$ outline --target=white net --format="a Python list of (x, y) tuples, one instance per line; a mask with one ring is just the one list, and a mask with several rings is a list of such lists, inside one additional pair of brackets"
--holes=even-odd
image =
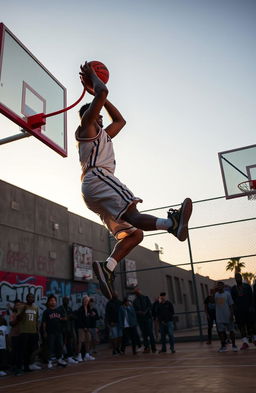
[(243, 182), (239, 184), (238, 183), (238, 188), (247, 196), (248, 200), (256, 200), (256, 180), (250, 180), (248, 181)]

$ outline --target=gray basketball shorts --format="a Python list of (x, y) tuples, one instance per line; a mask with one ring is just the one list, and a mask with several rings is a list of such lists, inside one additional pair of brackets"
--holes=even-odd
[(83, 198), (88, 208), (100, 216), (102, 221), (117, 240), (119, 240), (129, 235), (138, 229), (133, 226), (120, 218), (127, 211), (128, 207), (143, 201), (139, 198), (135, 197), (131, 191), (117, 178), (110, 172), (103, 168), (95, 167), (87, 171), (82, 183), (82, 192)]

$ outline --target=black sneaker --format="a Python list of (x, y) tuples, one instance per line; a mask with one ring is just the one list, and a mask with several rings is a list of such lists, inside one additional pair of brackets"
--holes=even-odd
[(93, 261), (93, 269), (96, 276), (99, 281), (100, 288), (103, 295), (108, 299), (112, 299), (114, 276), (113, 272), (107, 269), (106, 264), (106, 262), (99, 262), (95, 261), (94, 263)]
[(181, 241), (185, 241), (187, 239), (188, 235), (188, 222), (192, 213), (192, 202), (190, 198), (186, 198), (183, 202), (180, 209), (178, 210), (174, 209), (170, 209), (168, 212), (168, 218), (170, 218), (173, 222), (173, 226), (168, 229), (168, 232), (171, 233)]

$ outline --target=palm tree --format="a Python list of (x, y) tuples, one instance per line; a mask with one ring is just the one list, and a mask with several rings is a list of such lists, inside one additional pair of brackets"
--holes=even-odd
[(253, 273), (249, 272), (245, 272), (241, 274), (243, 275), (242, 276), (245, 281), (246, 281), (250, 286), (252, 282), (255, 277), (255, 275)]
[(245, 267), (245, 263), (244, 262), (240, 262), (240, 257), (236, 257), (234, 258), (230, 258), (230, 260), (228, 262), (226, 267), (226, 271), (230, 270), (231, 271), (235, 270), (235, 274), (241, 272), (241, 268)]

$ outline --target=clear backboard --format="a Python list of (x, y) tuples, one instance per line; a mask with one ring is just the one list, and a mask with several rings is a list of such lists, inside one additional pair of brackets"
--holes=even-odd
[[(240, 183), (249, 181), (256, 180), (256, 145), (248, 146), (226, 151), (218, 153), (221, 170), (226, 198), (228, 199), (245, 196), (248, 196), (248, 193), (242, 191), (238, 186)], [(249, 193), (256, 194), (256, 189), (249, 187)], [(250, 182), (251, 186), (254, 185), (254, 182)]]
[(66, 107), (66, 89), (32, 54), (6, 27), (3, 23), (0, 23), (0, 112), (23, 129), (31, 134), (63, 156), (67, 156), (67, 135), (66, 112), (47, 118), (46, 124), (41, 127), (33, 129), (27, 122), (27, 117), (40, 113), (50, 113)]

